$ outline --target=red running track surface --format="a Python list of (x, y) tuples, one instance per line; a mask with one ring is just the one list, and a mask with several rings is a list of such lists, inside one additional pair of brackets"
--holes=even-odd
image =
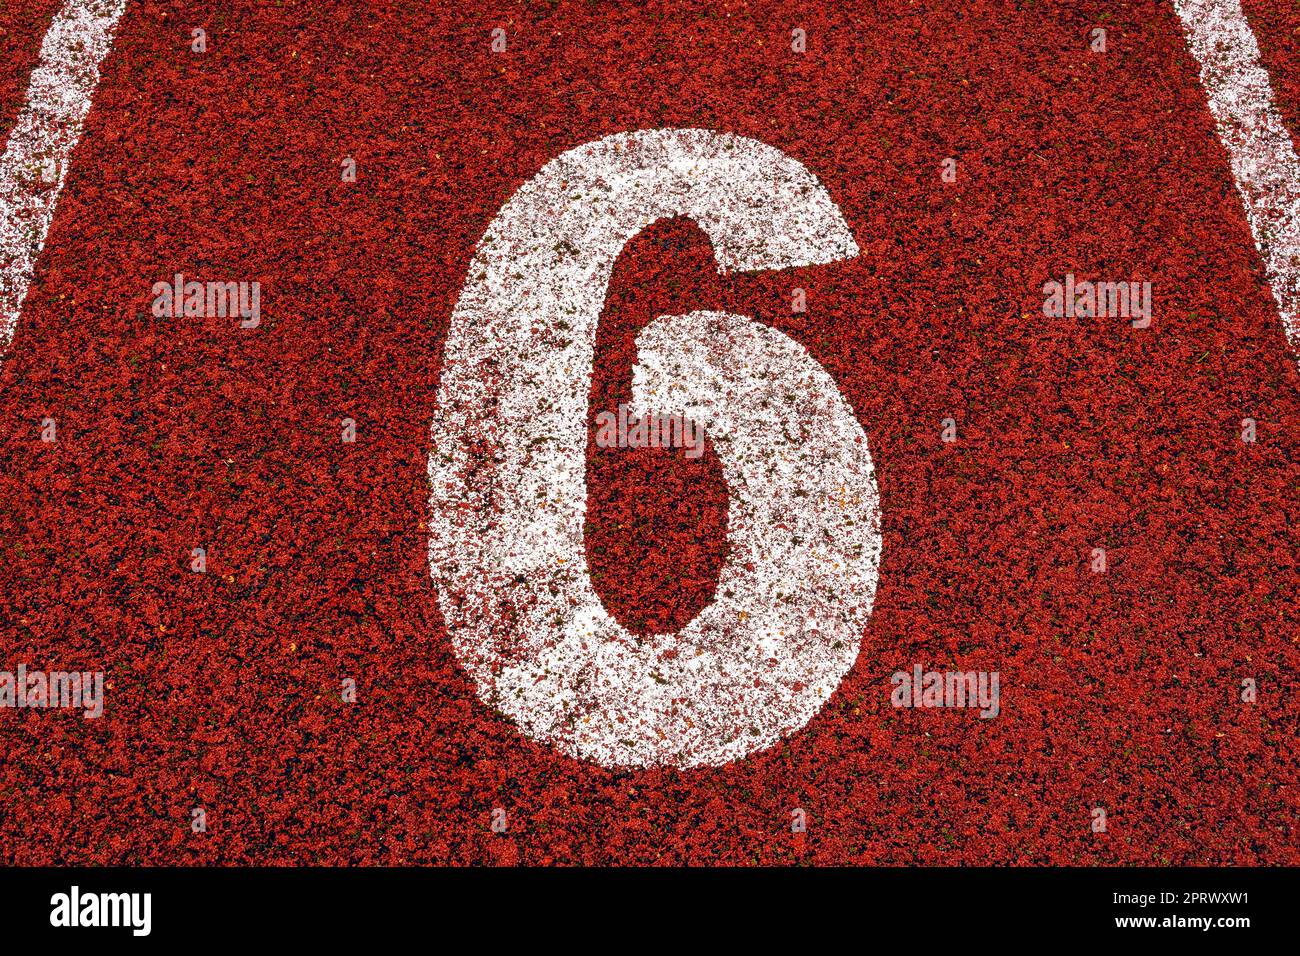
[[(1297, 864), (1297, 666), (1300, 661), (1300, 382), (1180, 25), (1168, 4), (1099, 2), (597, 3), (232, 2), (211, 7), (132, 0), (121, 23), (0, 383), (0, 663), (107, 671), (107, 715), (0, 710), (0, 863), (414, 863)], [(478, 700), (443, 627), (426, 555), (428, 434), (447, 325), (476, 242), (502, 203), (553, 156), (604, 134), (665, 126), (701, 126), (760, 139), (806, 164), (841, 207), (863, 255), (831, 266), (718, 278), (706, 237), (688, 220), (657, 223), (622, 253), (600, 327), (593, 409), (628, 401), (635, 332), (658, 315), (711, 307), (749, 314), (797, 339), (834, 377), (870, 439), (881, 497), (884, 555), (877, 598), (856, 665), (815, 720), (773, 748), (718, 769), (612, 771), (557, 755)], [(600, 596), (623, 624), (646, 633), (679, 627), (709, 602), (725, 552), (727, 495), (716, 456), (591, 448), (587, 548)], [(1143, 331), (1120, 319), (1044, 319), (1042, 284), (1065, 275), (1152, 281), (1156, 319)], [(173, 275), (261, 281), (263, 326), (152, 316), (150, 287)], [(1001, 672), (1002, 714), (891, 708), (889, 675), (913, 667)], [(0, 11), (0, 107), (11, 124), (54, 3), (22, 0)], [(1300, 130), (1300, 12), (1247, 3), (1289, 127)], [(59, 421), (57, 445), (38, 440), (43, 416)], [(208, 574), (190, 573), (192, 547), (207, 548)], [(1089, 30), (1108, 29), (1107, 53), (1089, 51)], [(208, 53), (189, 51), (193, 26), (208, 30)], [(340, 182), (341, 157), (357, 159), (358, 182)], [(807, 289), (808, 312), (790, 313), (791, 288)], [(339, 442), (341, 418), (358, 421), (356, 444)], [(1241, 418), (1258, 420), (1257, 443), (1240, 441)], [(807, 53), (790, 51), (792, 27), (807, 29)], [(960, 441), (939, 441), (945, 417), (958, 420)], [(1092, 548), (1107, 549), (1107, 573), (1089, 570)], [(356, 705), (339, 701), (342, 679), (358, 682)], [(959, 159), (957, 183), (940, 181), (945, 157)], [(791, 833), (791, 809), (807, 811), (807, 833)], [(1239, 700), (1245, 677), (1260, 687), (1256, 705)], [(489, 829), (495, 807), (508, 811), (508, 833)], [(493, 28), (507, 30), (507, 52), (490, 52)], [(206, 809), (208, 832), (191, 832), (194, 807)]]

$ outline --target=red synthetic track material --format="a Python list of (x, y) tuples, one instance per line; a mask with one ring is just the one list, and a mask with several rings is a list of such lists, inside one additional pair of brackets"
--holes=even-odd
[[(0, 664), (107, 670), (107, 717), (0, 710), (0, 861), (7, 863), (570, 863), (1300, 863), (1296, 825), (1300, 385), (1177, 19), (1165, 4), (1092, 2), (478, 4), (224, 3), (221, 10), (133, 0), (123, 21), (0, 384)], [(778, 747), (722, 769), (618, 773), (574, 762), (528, 740), (475, 698), (442, 627), (424, 550), (428, 429), (446, 326), (475, 243), (501, 203), (552, 156), (602, 134), (669, 125), (705, 126), (758, 138), (806, 163), (840, 204), (864, 254), (852, 263), (718, 280), (705, 237), (690, 223), (660, 223), (621, 258), (601, 330), (595, 409), (626, 401), (634, 332), (657, 314), (715, 307), (751, 314), (797, 338), (835, 377), (871, 439), (883, 505), (884, 559), (876, 605), (857, 666), (813, 723)], [(707, 601), (723, 554), (726, 496), (714, 456), (592, 451), (589, 551), (602, 597), (634, 629), (680, 625)], [(1001, 671), (1003, 716), (890, 708), (890, 673), (914, 665)], [(150, 316), (150, 285), (174, 274), (263, 283), (263, 327)], [(1065, 275), (1154, 282), (1156, 323), (1042, 318), (1042, 283)], [(1261, 30), (1270, 65), (1295, 70), (1298, 16), (1288, 9)], [(49, 3), (0, 22), (39, 35)], [(1288, 122), (1297, 123), (1295, 73), (1278, 81)], [(1109, 29), (1109, 53), (1088, 52), (1089, 28)], [(58, 418), (58, 445), (38, 441), (42, 416)], [(207, 27), (209, 53), (189, 52), (190, 27)], [(358, 159), (359, 182), (338, 181), (342, 156)], [(208, 574), (188, 570), (193, 546), (208, 548)], [(959, 443), (939, 442), (940, 419), (960, 422)], [(794, 286), (808, 289), (808, 314), (789, 314)], [(1241, 678), (1258, 680), (1259, 703), (1239, 702)], [(939, 181), (944, 157), (961, 160), (957, 184)], [(1109, 572), (1089, 572), (1091, 548), (1107, 548)], [(338, 702), (344, 677), (358, 681), (358, 705)], [(489, 831), (491, 808), (508, 810), (509, 833)], [(808, 53), (789, 51), (792, 26), (808, 30)], [(1260, 422), (1255, 446), (1238, 439), (1244, 416)], [(341, 418), (358, 420), (357, 444), (339, 442)], [(493, 27), (508, 30), (507, 53), (488, 52)], [(808, 834), (790, 833), (793, 807), (808, 811)], [(191, 808), (206, 808), (209, 832), (191, 833)], [(1107, 810), (1108, 832), (1091, 832), (1091, 808)]]

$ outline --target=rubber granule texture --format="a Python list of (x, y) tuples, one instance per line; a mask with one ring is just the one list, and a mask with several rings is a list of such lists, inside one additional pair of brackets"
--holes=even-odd
[[(1178, 19), (1166, 3), (1010, 2), (380, 4), (233, 1), (216, 7), (132, 0), (122, 21), (0, 381), (0, 666), (106, 671), (106, 713), (0, 710), (0, 861), (7, 863), (998, 863), (1039, 864), (1297, 863), (1300, 382)], [(714, 308), (748, 315), (795, 338), (830, 374), (862, 423), (877, 467), (884, 547), (878, 592), (856, 664), (817, 718), (773, 748), (718, 769), (616, 771), (559, 756), (479, 701), (447, 638), (427, 560), (429, 430), (447, 326), (479, 237), (511, 194), (559, 153), (613, 132), (699, 126), (762, 140), (804, 163), (840, 205), (862, 255), (830, 266), (718, 277), (707, 237), (689, 220), (657, 222), (620, 256), (599, 330), (592, 412), (628, 401), (636, 332), (659, 315)], [(633, 632), (679, 628), (709, 602), (726, 553), (727, 493), (716, 454), (598, 449), (589, 450), (587, 553), (601, 600)], [(150, 288), (174, 276), (262, 283), (262, 323), (153, 317)], [(1043, 317), (1043, 284), (1066, 277), (1152, 282), (1155, 321)], [(892, 673), (923, 669), (1000, 672), (1002, 713), (891, 707)], [(24, 1), (0, 11), (0, 103), (10, 124), (54, 4)], [(1297, 130), (1297, 9), (1289, 4), (1255, 18), (1285, 120)], [(1107, 53), (1088, 48), (1097, 24), (1108, 29)], [(42, 418), (58, 421), (58, 442), (40, 441)], [(207, 30), (207, 53), (191, 53), (192, 28)], [(190, 571), (192, 548), (206, 548), (207, 573)], [(342, 158), (357, 160), (357, 182), (341, 181)], [(791, 312), (792, 289), (806, 289), (807, 312)], [(344, 417), (357, 422), (356, 443), (339, 440)], [(807, 30), (807, 52), (791, 51), (793, 28)], [(958, 441), (940, 441), (943, 419), (957, 422)], [(1243, 679), (1257, 682), (1258, 702), (1241, 701)], [(356, 680), (357, 703), (340, 700), (343, 680)]]

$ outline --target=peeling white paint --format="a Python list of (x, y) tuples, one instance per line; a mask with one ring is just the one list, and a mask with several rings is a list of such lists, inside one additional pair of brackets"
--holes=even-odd
[(704, 421), (729, 488), (728, 555), (713, 602), (677, 633), (635, 636), (607, 614), (591, 584), (582, 537), (587, 504), (585, 456), (596, 328), (616, 258), (629, 239), (661, 217), (689, 216), (711, 237), (720, 271), (776, 269), (848, 259), (859, 252), (840, 213), (814, 175), (791, 157), (753, 140), (702, 130), (663, 129), (610, 136), (567, 152), (548, 164), (501, 209), (481, 241), (451, 323), (432, 430), (430, 561), (453, 645), (483, 700), (515, 719), (523, 732), (572, 756), (610, 766), (719, 765), (765, 748), (811, 721), (853, 665), (874, 598), (881, 547), (877, 493), (867, 437), (827, 372), (788, 336), (741, 316), (706, 311), (658, 318), (639, 335), (632, 398), (638, 412), (685, 413)]
[[(0, 353), (8, 352), (36, 264), (47, 237), (65, 178), (68, 161), (81, 133), (98, 82), (100, 66), (108, 52), (127, 0), (69, 0), (53, 19), (43, 42), (39, 62), (31, 77), (27, 96), (0, 160)], [(54, 169), (53, 182), (43, 180), (46, 168)]]
[(1174, 6), (1184, 26), (1189, 48), (1199, 63), (1201, 80), (1221, 139), (1229, 154), (1230, 163), (1256, 246), (1260, 252), (1292, 353), (1300, 357), (1300, 165), (1290, 136), (1275, 105), (1269, 77), (1261, 62), (1259, 46), (1238, 0), (1175, 0)]

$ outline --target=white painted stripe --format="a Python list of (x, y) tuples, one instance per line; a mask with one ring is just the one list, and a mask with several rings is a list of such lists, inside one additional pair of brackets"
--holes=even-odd
[(1231, 166), (1254, 238), (1280, 310), (1283, 325), (1292, 351), (1300, 355), (1300, 161), (1275, 105), (1268, 75), (1262, 65), (1258, 44), (1238, 0), (1174, 0), (1185, 30), (1190, 48), (1200, 65), (1200, 74), (1221, 139), (1229, 153)]
[[(127, 0), (69, 0), (54, 18), (43, 42), (39, 63), (32, 75), (25, 104), (18, 117), (0, 162), (0, 353), (8, 351), (36, 263), (45, 242), (65, 178), (68, 160), (81, 134), (99, 78), (99, 68), (110, 48), (115, 30)], [(42, 172), (52, 161), (56, 172), (53, 182), (43, 182)]]

